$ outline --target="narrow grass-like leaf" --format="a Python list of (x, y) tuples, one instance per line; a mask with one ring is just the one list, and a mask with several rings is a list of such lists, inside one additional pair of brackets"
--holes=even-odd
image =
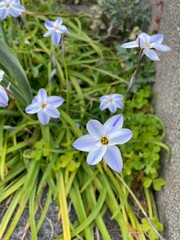
[(4, 137), (3, 128), (4, 122), (4, 118), (3, 116), (0, 120), (0, 175), (3, 180), (4, 172), (4, 163), (5, 165), (3, 158), (1, 161), (1, 156), (2, 156), (4, 151), (3, 150), (3, 143)]
[(17, 224), (25, 208), (32, 191), (33, 188), (36, 181), (37, 175), (39, 173), (40, 161), (35, 161), (37, 162), (31, 162), (31, 165), (27, 174), (25, 182), (23, 188), (21, 189), (20, 196), (19, 208), (18, 208), (14, 217), (12, 220), (11, 224), (10, 224), (9, 228), (4, 237), (4, 240), (8, 240), (9, 239)]
[(58, 177), (60, 178), (59, 195), (60, 208), (62, 219), (63, 232), (64, 240), (68, 240), (71, 239), (70, 227), (70, 223), (68, 213), (67, 202), (66, 195), (66, 191), (64, 183), (63, 173), (61, 169)]
[[(95, 221), (99, 230), (100, 230), (102, 236), (104, 240), (111, 240), (111, 238), (107, 229), (103, 220), (101, 213), (99, 213), (95, 219)], [(94, 190), (92, 185), (90, 186), (86, 189), (86, 191), (87, 199), (89, 203), (90, 204), (88, 204), (92, 211), (93, 211), (97, 204)]]
[(102, 73), (111, 77), (114, 79), (117, 79), (121, 81), (122, 82), (127, 82), (127, 81), (120, 77), (107, 71), (93, 66), (87, 65), (82, 64), (82, 67), (85, 67), (96, 71)]
[(85, 229), (91, 224), (94, 219), (96, 219), (96, 218), (100, 212), (104, 203), (106, 196), (106, 191), (104, 187), (100, 193), (96, 206), (86, 219), (71, 233), (72, 237), (77, 235), (77, 234), (81, 232)]
[[(9, 181), (12, 182), (13, 178), (15, 178), (19, 175), (21, 175), (19, 174), (25, 170), (25, 168), (24, 163), (20, 161), (16, 163), (13, 167), (13, 169), (12, 169), (7, 173), (5, 178), (4, 181), (0, 182), (0, 188), (2, 185), (6, 185)], [(7, 164), (7, 167), (9, 167), (9, 164), (5, 163)]]
[(80, 72), (71, 70), (69, 70), (69, 75), (77, 78), (78, 79), (79, 79), (87, 83), (91, 86), (94, 86), (94, 81), (93, 81), (88, 77), (84, 74)]
[[(82, 199), (82, 195), (80, 193), (79, 187), (76, 179), (76, 181), (73, 182), (73, 186), (70, 190), (70, 196), (74, 207), (77, 215), (78, 217), (79, 222), (82, 223), (87, 219), (87, 216), (84, 204)], [(84, 236), (87, 238), (85, 239), (90, 239), (91, 235), (91, 230), (89, 226), (87, 224), (86, 228), (83, 229), (84, 233)], [(77, 233), (79, 233), (78, 231)]]
[(0, 239), (6, 239), (4, 238), (3, 237), (4, 233), (7, 227), (10, 222), (10, 219), (12, 219), (13, 214), (19, 202), (21, 192), (20, 194), (20, 191), (17, 191), (15, 195), (14, 195), (12, 200), (10, 204), (7, 209), (7, 210), (2, 219), (0, 226)]
[(36, 227), (36, 231), (39, 232), (41, 226), (46, 217), (48, 211), (49, 205), (50, 207), (52, 193), (51, 188), (49, 188), (47, 194), (47, 196), (44, 208), (42, 209), (41, 216)]
[(83, 118), (83, 113), (85, 110), (85, 106), (84, 108), (85, 104), (83, 95), (82, 90), (77, 80), (75, 79), (77, 78), (71, 77), (71, 81), (73, 85), (74, 86), (76, 91), (79, 98), (80, 108), (81, 114), (81, 118)]
[(10, 110), (0, 110), (0, 116), (21, 116), (21, 114), (19, 112)]
[(3, 147), (0, 153), (0, 158), (1, 156), (0, 161), (0, 176), (3, 181), (4, 179), (4, 175), (6, 170), (6, 166), (5, 162), (7, 150), (7, 138), (5, 137), (2, 138), (4, 141)]
[(62, 109), (60, 112), (61, 112), (61, 115), (64, 120), (72, 127), (72, 131), (74, 132), (77, 137), (78, 137), (82, 136), (82, 132), (81, 131), (73, 120), (70, 116), (66, 114), (66, 111), (65, 113)]
[(19, 103), (23, 106), (27, 106), (31, 101), (32, 97), (31, 89), (25, 73), (22, 67), (17, 59), (12, 53), (7, 45), (1, 40), (0, 41), (0, 65), (3, 66), (4, 70), (5, 68), (13, 78), (17, 84), (17, 88), (19, 88), (25, 98), (25, 103), (23, 102)]
[(29, 197), (29, 213), (30, 219), (29, 217), (30, 222), (31, 234), (31, 239), (35, 240), (39, 239), (37, 237), (36, 225), (35, 220), (35, 211), (36, 213), (35, 209), (36, 195), (35, 197), (36, 191), (37, 178), (36, 181), (34, 185), (30, 196)]
[(23, 148), (27, 146), (29, 144), (25, 142), (19, 142), (21, 143), (17, 143), (17, 144), (13, 146), (8, 148), (7, 150), (7, 154), (14, 152)]
[[(106, 186), (107, 194), (106, 202), (108, 207), (112, 213), (113, 214), (115, 213), (118, 208), (118, 203), (114, 194), (109, 183), (108, 178), (107, 180), (106, 175), (102, 175), (101, 173), (100, 179), (102, 180), (102, 185), (105, 186)], [(116, 216), (116, 220), (120, 227), (122, 233), (123, 239), (124, 240), (131, 240), (131, 235), (128, 234), (127, 222), (126, 224), (123, 220), (123, 216), (121, 211), (118, 212), (120, 213)]]
[(12, 182), (10, 187), (8, 186), (0, 196), (0, 202), (1, 202), (11, 195), (21, 187), (22, 187), (26, 178), (26, 176), (23, 177), (21, 176), (20, 175), (20, 179), (16, 179), (14, 183), (13, 184)]
[(47, 168), (43, 169), (42, 167), (43, 173), (43, 177), (42, 177), (38, 187), (37, 194), (38, 195), (43, 187), (43, 186), (45, 182), (49, 175), (50, 177), (52, 170), (54, 166), (54, 164), (57, 159), (57, 154), (54, 154), (52, 158), (50, 163), (48, 164)]

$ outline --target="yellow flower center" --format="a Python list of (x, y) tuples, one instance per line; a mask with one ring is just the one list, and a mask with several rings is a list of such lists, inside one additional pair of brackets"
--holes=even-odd
[(103, 137), (101, 138), (101, 142), (103, 145), (107, 145), (109, 142), (107, 138), (108, 137)]
[(56, 32), (59, 28), (57, 25), (55, 28), (55, 30)]
[(149, 43), (147, 42), (145, 42), (145, 45), (150, 49), (151, 48)]
[(6, 4), (6, 8), (9, 8), (10, 6), (10, 4)]
[(44, 109), (46, 106), (46, 104), (42, 104), (41, 107), (42, 108)]
[(109, 102), (113, 102), (113, 99), (111, 98), (110, 97)]

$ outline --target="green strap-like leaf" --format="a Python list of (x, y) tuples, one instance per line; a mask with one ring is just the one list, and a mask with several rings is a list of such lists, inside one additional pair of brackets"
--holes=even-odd
[(20, 103), (22, 106), (26, 106), (27, 105), (31, 102), (32, 98), (32, 95), (30, 86), (28, 80), (24, 71), (22, 67), (17, 59), (6, 44), (1, 40), (0, 41), (0, 67), (1, 65), (3, 69), (14, 79), (14, 84), (15, 82), (18, 89), (22, 94), (26, 102), (21, 101)]

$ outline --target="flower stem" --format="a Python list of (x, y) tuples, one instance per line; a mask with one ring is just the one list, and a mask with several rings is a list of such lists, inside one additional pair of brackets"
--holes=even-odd
[(136, 203), (144, 216), (148, 221), (155, 233), (159, 236), (160, 240), (166, 240), (157, 230), (153, 224), (151, 220), (140, 203), (139, 202), (138, 200), (132, 191), (126, 183), (121, 176), (116, 173), (115, 173), (117, 177), (126, 188)]

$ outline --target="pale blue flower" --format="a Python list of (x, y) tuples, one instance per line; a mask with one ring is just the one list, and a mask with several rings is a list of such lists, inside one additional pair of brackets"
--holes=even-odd
[(109, 167), (118, 172), (121, 172), (123, 164), (121, 154), (119, 148), (115, 145), (119, 144), (123, 144), (130, 140), (132, 136), (132, 131), (128, 129), (122, 128), (123, 122), (123, 115), (119, 114), (112, 117), (108, 120), (103, 125), (97, 120), (89, 120), (86, 127), (89, 134), (87, 134), (79, 138), (73, 143), (73, 147), (81, 151), (89, 152), (87, 158), (87, 162), (90, 166), (99, 163), (103, 158)]
[(0, 82), (1, 82), (4, 76), (4, 71), (0, 69)]
[(41, 88), (38, 92), (38, 95), (33, 98), (32, 104), (28, 105), (25, 110), (26, 113), (31, 114), (37, 113), (39, 121), (44, 125), (48, 124), (48, 121), (49, 123), (51, 117), (54, 118), (58, 118), (60, 117), (60, 113), (59, 112), (56, 108), (60, 106), (64, 101), (64, 99), (62, 97), (54, 96), (47, 97), (47, 93), (46, 93), (45, 89)]
[(61, 39), (61, 34), (66, 33), (70, 34), (69, 33), (68, 30), (66, 26), (62, 25), (63, 19), (61, 18), (56, 19), (58, 20), (52, 21), (47, 21), (45, 22), (45, 26), (48, 30), (43, 36), (43, 37), (47, 37), (51, 35), (51, 39), (54, 45), (57, 46), (59, 43)]
[[(8, 96), (6, 91), (0, 84), (0, 106), (5, 107), (9, 106), (8, 105)], [(2, 70), (0, 70), (0, 82), (1, 82), (4, 76), (4, 71)]]
[(6, 91), (0, 84), (0, 106), (5, 107), (9, 106), (8, 105), (8, 96)]
[(103, 96), (100, 99), (100, 109), (101, 111), (107, 108), (108, 108), (111, 113), (115, 113), (117, 109), (118, 108), (123, 109), (124, 107), (123, 103), (121, 102), (124, 98), (124, 96), (120, 94), (111, 94)]
[(167, 46), (162, 44), (162, 43), (164, 36), (163, 34), (157, 34), (150, 36), (149, 35), (145, 33), (141, 33), (136, 40), (137, 41), (134, 41), (121, 45), (122, 48), (128, 48), (141, 47), (139, 48), (143, 49), (143, 53), (149, 58), (154, 61), (160, 60), (157, 54), (153, 49), (165, 52), (171, 51), (171, 48)]
[(18, 16), (22, 14), (22, 12), (25, 12), (26, 11), (24, 7), (21, 5), (19, 0), (2, 0), (0, 3), (0, 17), (3, 21), (7, 16), (19, 17)]

